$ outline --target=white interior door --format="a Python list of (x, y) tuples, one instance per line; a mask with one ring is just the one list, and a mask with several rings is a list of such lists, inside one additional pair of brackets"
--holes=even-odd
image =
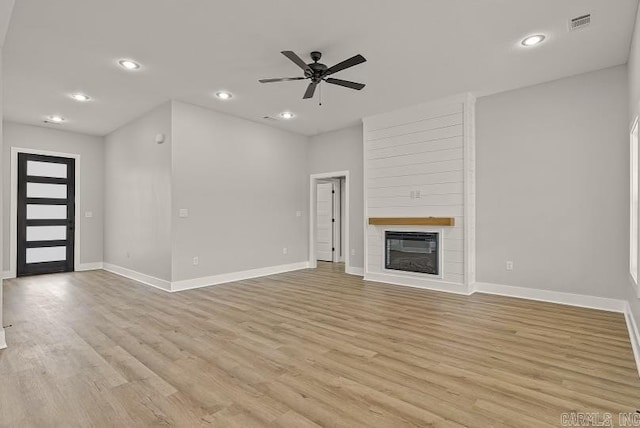
[(324, 261), (333, 261), (333, 254), (334, 250), (333, 239), (333, 215), (334, 211), (333, 207), (334, 183), (319, 183), (317, 186), (317, 218), (316, 222), (317, 226), (316, 253), (317, 260)]

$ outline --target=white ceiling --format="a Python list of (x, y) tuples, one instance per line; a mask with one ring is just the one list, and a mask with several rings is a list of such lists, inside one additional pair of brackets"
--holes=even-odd
[[(320, 2), (305, 0), (19, 0), (15, 6), (4, 48), (4, 87), (5, 117), (10, 120), (41, 125), (45, 116), (59, 113), (69, 120), (59, 128), (103, 136), (170, 97), (303, 134), (311, 135), (347, 126), (366, 116), (465, 91), (481, 95), (534, 84), (584, 72), (626, 63), (638, 0), (324, 0)], [(307, 60), (310, 50), (323, 51), (323, 62), (330, 66), (360, 52), (368, 62), (333, 76), (368, 84), (361, 92), (325, 84), (322, 91), (324, 105), (319, 107), (316, 100), (301, 100), (307, 84), (303, 81), (259, 85), (258, 78), (300, 76), (300, 70), (279, 52), (291, 49)], [(567, 33), (567, 19), (591, 12), (593, 23), (588, 29)], [(542, 32), (549, 36), (544, 45), (531, 49), (522, 49), (518, 43), (524, 35)], [(143, 69), (134, 73), (121, 71), (114, 61), (125, 56), (143, 63)], [(288, 109), (298, 114), (293, 121), (267, 122), (262, 118)], [(81, 90), (95, 98), (91, 103), (76, 103), (66, 95)], [(235, 94), (233, 101), (221, 102), (211, 95), (222, 88)]]

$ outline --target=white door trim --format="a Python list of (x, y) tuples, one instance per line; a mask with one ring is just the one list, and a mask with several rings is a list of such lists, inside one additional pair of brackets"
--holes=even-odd
[(337, 171), (310, 175), (310, 190), (309, 229), (309, 268), (317, 268), (316, 249), (316, 220), (317, 198), (317, 190), (316, 186), (319, 180), (344, 177), (345, 179), (345, 216), (344, 220), (345, 224), (345, 234), (344, 238), (345, 246), (345, 273), (351, 273), (350, 252), (349, 230), (350, 222), (350, 176), (349, 171)]
[(74, 243), (74, 270), (79, 270), (81, 254), (80, 251), (80, 233), (81, 229), (80, 224), (81, 220), (80, 213), (80, 190), (81, 186), (80, 169), (80, 165), (81, 155), (16, 147), (11, 147), (11, 169), (10, 192), (10, 246), (9, 253), (10, 257), (9, 278), (16, 278), (17, 254), (17, 185), (18, 179), (17, 175), (18, 153), (22, 153), (72, 158), (75, 160), (75, 212)]

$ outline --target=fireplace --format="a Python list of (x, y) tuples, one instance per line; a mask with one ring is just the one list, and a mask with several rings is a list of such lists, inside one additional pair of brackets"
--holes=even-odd
[(395, 270), (428, 274), (433, 275), (439, 275), (439, 234), (434, 232), (405, 232), (385, 231), (385, 268), (391, 270)]

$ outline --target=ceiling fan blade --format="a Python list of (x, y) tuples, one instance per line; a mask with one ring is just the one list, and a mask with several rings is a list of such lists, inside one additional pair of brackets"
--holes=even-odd
[(325, 75), (329, 75), (354, 66), (367, 61), (362, 55), (359, 54), (352, 57), (333, 66), (326, 70)]
[(292, 51), (282, 51), (281, 53), (284, 55), (297, 65), (302, 69), (306, 71), (306, 70), (310, 68), (308, 66), (297, 54)]
[(318, 84), (318, 82), (311, 82), (307, 88), (307, 89), (303, 97), (303, 99), (308, 99), (313, 97), (315, 90)]
[(278, 78), (264, 79), (260, 79), (259, 82), (262, 83), (271, 83), (276, 82), (291, 81), (304, 80), (307, 78), (303, 77), (294, 77), (290, 78)]
[(366, 85), (361, 83), (357, 83), (355, 82), (338, 79), (330, 78), (328, 78), (324, 80), (328, 83), (337, 85), (349, 88), (356, 90), (360, 90), (364, 88)]

